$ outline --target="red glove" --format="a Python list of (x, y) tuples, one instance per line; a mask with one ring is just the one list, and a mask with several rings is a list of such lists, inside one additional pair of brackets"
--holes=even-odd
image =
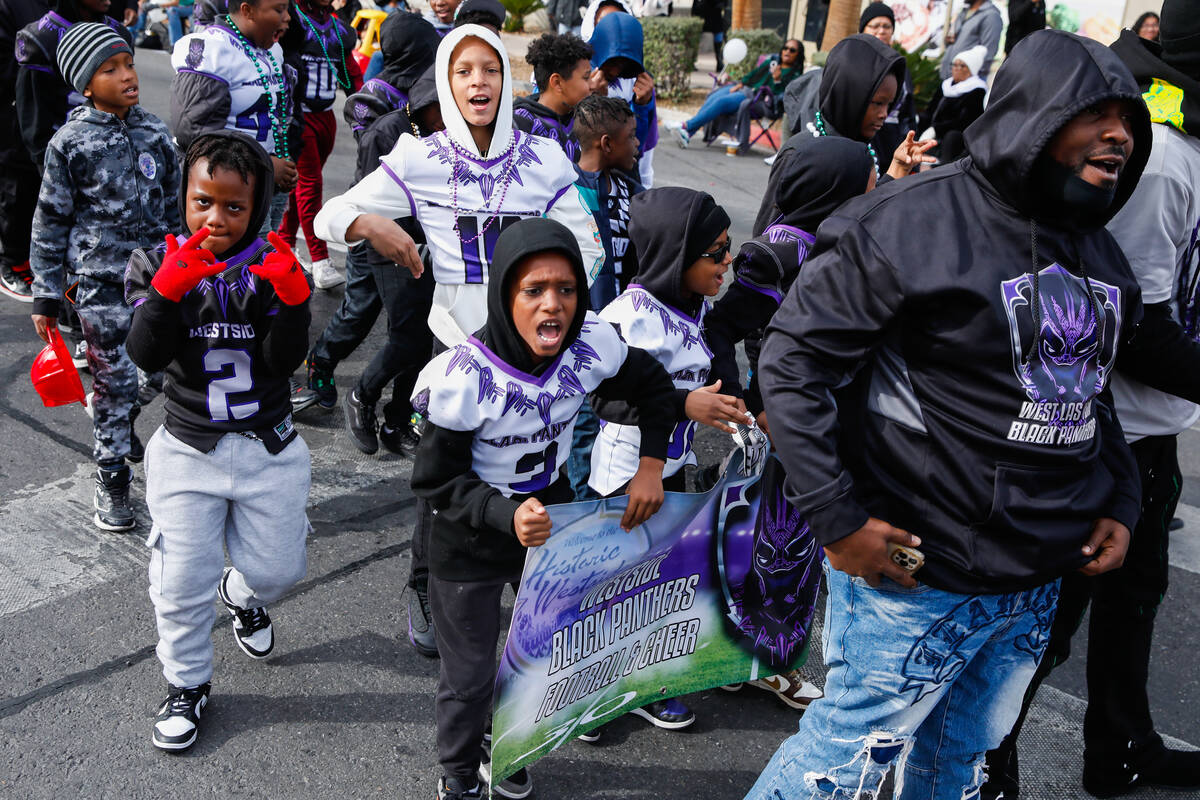
[(162, 296), (174, 302), (178, 303), (187, 292), (194, 288), (204, 279), (221, 273), (228, 265), (223, 262), (214, 263), (215, 258), (210, 251), (198, 248), (199, 243), (208, 237), (210, 230), (206, 226), (195, 233), (181, 246), (174, 235), (166, 235), (166, 254), (161, 265), (151, 280), (151, 285)]
[(265, 257), (261, 265), (253, 265), (249, 268), (251, 273), (267, 280), (272, 284), (279, 299), (286, 305), (293, 306), (302, 304), (309, 298), (311, 291), (305, 276), (294, 253), (276, 232), (270, 231), (267, 239), (275, 250)]

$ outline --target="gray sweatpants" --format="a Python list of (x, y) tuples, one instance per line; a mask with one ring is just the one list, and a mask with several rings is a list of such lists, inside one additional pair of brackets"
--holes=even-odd
[(299, 436), (278, 454), (272, 456), (261, 442), (236, 434), (225, 434), (211, 453), (200, 452), (172, 436), (164, 427), (158, 428), (146, 448), (146, 500), (154, 524), (146, 545), (152, 548), (149, 569), (149, 593), (154, 606), (159, 637), (157, 651), (167, 682), (180, 687), (194, 687), (210, 680), (213, 667), (213, 648), (210, 634), (214, 622), (216, 591), (224, 569), (226, 549), (234, 567), (227, 588), (232, 602), (244, 608), (262, 607), (276, 600), (304, 576), (306, 569), (306, 536), (310, 526), (305, 512), (311, 479), (310, 453)]

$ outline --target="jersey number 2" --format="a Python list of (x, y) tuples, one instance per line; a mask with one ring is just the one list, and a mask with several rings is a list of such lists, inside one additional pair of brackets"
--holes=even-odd
[(250, 355), (246, 351), (230, 349), (211, 349), (204, 355), (204, 368), (207, 373), (222, 373), (223, 377), (215, 378), (209, 382), (207, 399), (210, 417), (213, 421), (220, 422), (245, 419), (258, 411), (260, 404), (256, 401), (241, 403), (230, 403), (227, 395), (250, 391), (253, 387)]

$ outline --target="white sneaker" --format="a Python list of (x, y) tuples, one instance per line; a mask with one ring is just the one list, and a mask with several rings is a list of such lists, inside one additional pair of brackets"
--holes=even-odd
[(312, 263), (311, 271), (315, 286), (320, 289), (329, 289), (345, 282), (345, 276), (334, 267), (330, 259), (326, 258)]
[(667, 121), (665, 125), (667, 129), (677, 134), (679, 146), (686, 149), (690, 141), (690, 135), (685, 128), (683, 123), (676, 121)]

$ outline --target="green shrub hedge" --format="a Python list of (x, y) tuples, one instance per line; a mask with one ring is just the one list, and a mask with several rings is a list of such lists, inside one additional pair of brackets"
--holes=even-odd
[(690, 89), (690, 74), (695, 64), (703, 23), (699, 17), (649, 17), (641, 19), (644, 33), (644, 67), (655, 79), (656, 91), (658, 95), (677, 102), (688, 97)]
[(757, 66), (759, 58), (763, 55), (778, 54), (785, 40), (773, 29), (754, 29), (752, 30), (730, 30), (726, 36), (726, 41), (736, 38), (741, 39), (746, 42), (748, 52), (746, 58), (736, 65), (727, 65), (726, 72), (732, 80), (739, 81)]
[(511, 32), (520, 32), (524, 30), (525, 17), (544, 7), (542, 0), (500, 0), (508, 13), (504, 25), (504, 30)]

